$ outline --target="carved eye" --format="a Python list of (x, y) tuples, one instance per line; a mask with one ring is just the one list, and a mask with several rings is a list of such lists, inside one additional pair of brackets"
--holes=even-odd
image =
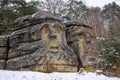
[(86, 33), (82, 32), (80, 33), (79, 34), (79, 38), (81, 39), (85, 38), (85, 34)]
[(74, 26), (73, 29), (73, 31), (75, 31), (79, 30), (79, 27), (78, 26)]
[(48, 25), (44, 25), (42, 28), (42, 33), (47, 34), (49, 31)]
[(55, 25), (55, 31), (58, 33), (62, 32), (61, 31), (60, 25)]
[(85, 37), (83, 36), (82, 34), (80, 37), (81, 39)]

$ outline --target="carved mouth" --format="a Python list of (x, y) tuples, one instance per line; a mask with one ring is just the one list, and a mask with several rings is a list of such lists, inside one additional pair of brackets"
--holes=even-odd
[(58, 49), (58, 46), (51, 46), (50, 49)]
[(58, 46), (52, 46), (48, 49), (52, 52), (58, 52), (59, 51)]
[(53, 52), (58, 52), (59, 49), (56, 41), (55, 42), (51, 42), (50, 45), (49, 50)]

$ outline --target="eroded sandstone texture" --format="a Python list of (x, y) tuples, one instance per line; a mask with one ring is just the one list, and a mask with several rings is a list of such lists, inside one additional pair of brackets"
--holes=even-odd
[(72, 47), (76, 54), (78, 58), (79, 66), (78, 64), (79, 68), (81, 65), (86, 68), (89, 69), (87, 68), (91, 68), (95, 69), (97, 64), (95, 63), (97, 63), (97, 59), (98, 57), (95, 51), (95, 41), (94, 32), (92, 32), (92, 28), (82, 23), (74, 21), (69, 21), (71, 22), (66, 22), (65, 24), (68, 29), (66, 32), (67, 32), (67, 40), (70, 46)]
[(3, 37), (0, 37), (0, 69), (5, 69), (6, 65), (7, 52), (7, 38), (6, 40), (5, 36), (1, 36)]
[[(82, 23), (74, 21), (70, 21), (70, 19), (65, 17), (58, 18), (51, 14), (47, 12), (38, 12), (32, 15), (29, 15), (16, 19), (15, 24), (15, 28), (10, 36), (7, 40), (7, 48), (6, 46), (0, 47), (0, 68), (3, 69), (5, 68), (11, 70), (30, 70), (34, 71), (51, 72), (76, 72), (81, 67), (85, 67), (89, 65), (93, 65), (92, 66), (96, 65), (96, 56), (94, 48), (94, 35), (92, 31), (92, 28)], [(66, 18), (67, 20), (64, 19)]]

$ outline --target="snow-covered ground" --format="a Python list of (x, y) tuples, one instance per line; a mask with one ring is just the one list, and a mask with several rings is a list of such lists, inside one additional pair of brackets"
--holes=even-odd
[(38, 72), (24, 71), (8, 71), (0, 70), (0, 80), (120, 80), (120, 78), (114, 77), (107, 77), (103, 75), (98, 75), (95, 73), (91, 73), (89, 72), (90, 73), (85, 72), (81, 73), (82, 74), (74, 73), (60, 73), (56, 72), (52, 73), (44, 73)]

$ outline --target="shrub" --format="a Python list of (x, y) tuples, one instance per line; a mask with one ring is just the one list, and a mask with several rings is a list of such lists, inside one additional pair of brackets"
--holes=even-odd
[(118, 22), (113, 24), (112, 24), (109, 29), (109, 38), (107, 39), (98, 39), (97, 42), (97, 48), (100, 58), (101, 58), (100, 63), (102, 63), (102, 67), (103, 71), (112, 71), (114, 68), (114, 72), (120, 69), (120, 23)]

